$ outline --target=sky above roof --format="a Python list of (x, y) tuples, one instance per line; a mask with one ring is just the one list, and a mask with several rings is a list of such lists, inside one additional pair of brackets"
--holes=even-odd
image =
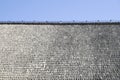
[(120, 0), (0, 0), (0, 21), (74, 21), (72, 20), (77, 21), (94, 21), (98, 20), (103, 21), (107, 21), (111, 20), (116, 21), (120, 21)]

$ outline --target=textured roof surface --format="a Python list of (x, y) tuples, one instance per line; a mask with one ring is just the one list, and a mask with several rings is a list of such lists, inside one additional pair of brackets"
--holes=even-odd
[(16, 23), (10, 22), (1, 22), (0, 25), (0, 80), (120, 80), (120, 23), (118, 22), (110, 23), (36, 23), (18, 22), (20, 23), (14, 22)]

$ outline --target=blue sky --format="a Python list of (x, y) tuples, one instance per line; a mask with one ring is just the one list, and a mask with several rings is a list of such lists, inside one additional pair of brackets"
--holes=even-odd
[(74, 21), (72, 20), (79, 21), (86, 21), (103, 20), (115, 20), (120, 21), (120, 0), (0, 0), (0, 21)]

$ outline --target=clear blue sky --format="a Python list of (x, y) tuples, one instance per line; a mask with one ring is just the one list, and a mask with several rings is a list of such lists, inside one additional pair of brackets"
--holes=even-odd
[(71, 21), (75, 20), (78, 21), (82, 21), (89, 20), (87, 21), (102, 20), (120, 20), (120, 0), (0, 0), (0, 21), (34, 21), (34, 20), (37, 21)]

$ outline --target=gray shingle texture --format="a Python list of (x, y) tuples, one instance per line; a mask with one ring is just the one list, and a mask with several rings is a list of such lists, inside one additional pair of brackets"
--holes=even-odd
[(102, 25), (93, 24), (95, 25), (86, 24), (88, 25), (44, 25), (23, 25), (25, 24), (20, 25), (14, 24), (16, 25), (1, 24), (0, 27), (0, 80), (120, 80), (120, 25), (116, 25), (112, 24), (108, 25), (100, 24)]

